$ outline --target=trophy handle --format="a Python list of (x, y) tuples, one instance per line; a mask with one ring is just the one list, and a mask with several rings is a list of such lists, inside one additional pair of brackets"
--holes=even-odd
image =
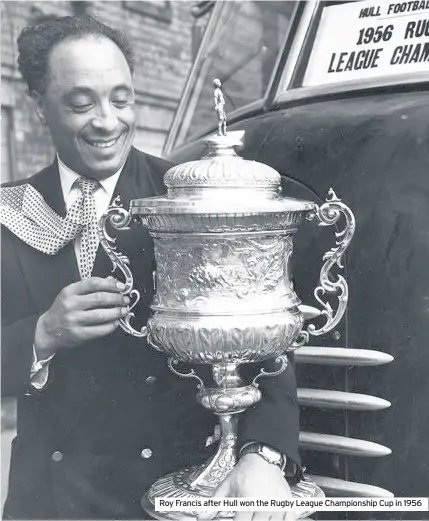
[(288, 362), (287, 355), (280, 355), (275, 359), (275, 363), (280, 364), (279, 368), (273, 371), (267, 371), (263, 368), (261, 368), (258, 374), (254, 378), (251, 385), (255, 387), (259, 387), (259, 383), (257, 383), (257, 380), (264, 377), (274, 377), (280, 374), (287, 368)]
[[(323, 259), (324, 263), (320, 271), (319, 284), (314, 291), (315, 298), (322, 306), (321, 314), (327, 318), (324, 325), (318, 328), (313, 324), (309, 324), (306, 329), (301, 331), (293, 345), (292, 350), (296, 349), (308, 342), (310, 335), (317, 336), (327, 333), (337, 325), (343, 316), (348, 303), (348, 284), (342, 275), (338, 273), (336, 281), (329, 271), (336, 265), (343, 270), (342, 258), (353, 237), (355, 230), (355, 218), (350, 208), (339, 199), (332, 188), (330, 188), (325, 203), (320, 206), (316, 205), (315, 209), (309, 212), (306, 217), (310, 221), (317, 218), (319, 226), (330, 226), (336, 224), (342, 214), (345, 219), (345, 226), (343, 230), (335, 233), (337, 245), (324, 254)], [(336, 295), (338, 299), (338, 306), (335, 313), (328, 300), (321, 298), (326, 294)]]
[(129, 321), (134, 317), (133, 309), (140, 300), (140, 294), (138, 290), (133, 288), (134, 282), (132, 273), (129, 267), (130, 262), (128, 257), (124, 254), (116, 250), (116, 238), (110, 236), (107, 231), (106, 226), (109, 222), (116, 230), (128, 230), (132, 217), (129, 211), (124, 209), (120, 201), (119, 196), (114, 199), (112, 204), (104, 215), (100, 219), (98, 223), (98, 235), (101, 245), (113, 264), (112, 273), (119, 269), (125, 277), (125, 288), (121, 293), (130, 298), (129, 312), (126, 317), (119, 320), (120, 327), (128, 334), (138, 337), (144, 337), (148, 334), (146, 325), (139, 331), (133, 328)]
[(168, 366), (173, 373), (178, 376), (182, 378), (186, 378), (193, 379), (197, 380), (199, 382), (197, 386), (198, 389), (204, 389), (205, 387), (203, 380), (197, 375), (195, 370), (193, 369), (192, 369), (186, 373), (184, 373), (176, 369), (176, 366), (181, 362), (177, 359), (173, 358), (169, 358), (167, 362)]

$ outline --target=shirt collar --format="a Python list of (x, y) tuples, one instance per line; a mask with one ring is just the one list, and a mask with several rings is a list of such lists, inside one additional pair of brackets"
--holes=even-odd
[[(65, 165), (57, 154), (58, 166), (62, 191), (65, 202), (66, 201), (71, 191), (76, 180), (81, 176)], [(112, 197), (117, 184), (118, 180), (123, 168), (123, 165), (116, 173), (112, 175), (105, 179), (99, 181), (100, 185), (109, 196)]]

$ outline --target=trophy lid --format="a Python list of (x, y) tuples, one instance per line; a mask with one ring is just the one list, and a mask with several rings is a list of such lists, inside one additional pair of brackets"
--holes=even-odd
[(296, 212), (311, 210), (314, 206), (313, 202), (285, 197), (281, 195), (280, 174), (274, 169), (264, 163), (244, 159), (236, 154), (235, 147), (241, 145), (244, 131), (226, 132), (226, 116), (224, 110), (224, 100), (219, 80), (215, 80), (214, 99), (219, 122), (218, 133), (204, 140), (208, 147), (208, 153), (202, 159), (183, 163), (169, 169), (164, 176), (164, 182), (167, 188), (167, 195), (130, 201), (132, 212), (142, 215), (155, 214), (223, 213), (221, 214)]
[(265, 164), (259, 162), (246, 160), (236, 154), (235, 147), (242, 145), (243, 131), (230, 132), (226, 135), (217, 135), (211, 136), (204, 141), (208, 147), (208, 154), (201, 159), (180, 164), (169, 169), (164, 177), (164, 183), (170, 191), (177, 194), (177, 189), (202, 188), (230, 188), (241, 189), (245, 188), (262, 189), (277, 192), (280, 186), (280, 176), (277, 171)]

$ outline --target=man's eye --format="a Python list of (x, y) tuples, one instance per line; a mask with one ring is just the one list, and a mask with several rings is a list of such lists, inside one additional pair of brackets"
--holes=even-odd
[(76, 112), (83, 113), (83, 112), (87, 112), (92, 106), (92, 104), (91, 103), (88, 103), (84, 104), (71, 104), (72, 109)]
[(119, 108), (121, 108), (126, 106), (129, 104), (129, 100), (127, 99), (116, 99), (112, 100), (113, 105), (114, 105)]

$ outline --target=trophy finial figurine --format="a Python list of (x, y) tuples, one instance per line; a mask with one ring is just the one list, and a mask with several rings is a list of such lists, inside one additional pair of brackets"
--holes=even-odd
[(224, 109), (225, 101), (221, 87), (222, 85), (220, 79), (216, 78), (213, 82), (214, 88), (215, 86), (214, 93), (214, 98), (215, 108), (217, 112), (219, 121), (218, 126), (218, 136), (226, 136), (226, 114)]

